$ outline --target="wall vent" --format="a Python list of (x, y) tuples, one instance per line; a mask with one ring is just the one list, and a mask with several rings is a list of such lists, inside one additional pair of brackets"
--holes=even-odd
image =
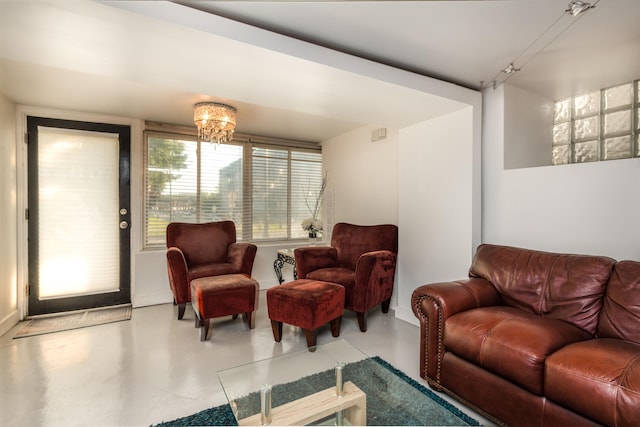
[(371, 134), (371, 142), (376, 142), (381, 141), (386, 139), (387, 135), (387, 129), (385, 128), (378, 128), (374, 130), (373, 130)]

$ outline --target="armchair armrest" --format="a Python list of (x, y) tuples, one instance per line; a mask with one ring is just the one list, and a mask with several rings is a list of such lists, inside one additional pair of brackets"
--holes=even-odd
[(228, 252), (228, 262), (232, 264), (239, 272), (248, 276), (251, 276), (254, 262), (257, 251), (257, 246), (254, 244), (243, 242), (236, 242), (229, 245)]
[(380, 250), (363, 253), (359, 258), (356, 264), (355, 271), (355, 284), (352, 296), (351, 309), (357, 312), (365, 312), (375, 305), (391, 298), (393, 291), (395, 271), (397, 256), (394, 252), (387, 250)]
[(167, 262), (169, 281), (170, 286), (173, 291), (175, 302), (177, 304), (183, 304), (190, 301), (188, 271), (186, 260), (182, 251), (182, 250), (176, 247), (171, 247), (166, 250)]
[(328, 246), (326, 247), (308, 247), (298, 248), (294, 250), (294, 256), (296, 264), (297, 278), (304, 279), (309, 272), (324, 268), (335, 267), (337, 262), (337, 250), (333, 247)]
[(441, 362), (445, 352), (444, 345), (445, 323), (446, 319), (454, 314), (480, 307), (502, 305), (500, 294), (491, 283), (478, 277), (458, 281), (437, 283), (420, 286), (414, 290), (411, 300), (412, 310), (420, 322), (420, 375), (436, 388), (439, 388)]

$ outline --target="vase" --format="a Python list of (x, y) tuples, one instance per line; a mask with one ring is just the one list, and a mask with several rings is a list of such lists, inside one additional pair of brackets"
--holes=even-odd
[(315, 246), (317, 245), (318, 237), (316, 232), (309, 232), (308, 235), (309, 246)]

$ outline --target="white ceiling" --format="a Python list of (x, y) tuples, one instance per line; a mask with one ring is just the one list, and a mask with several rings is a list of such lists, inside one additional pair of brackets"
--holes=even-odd
[[(398, 128), (460, 107), (458, 103), (405, 86), (352, 72), (362, 64), (340, 53), (300, 42), (305, 41), (476, 90), (503, 81), (552, 99), (556, 99), (640, 78), (640, 0), (592, 0), (597, 6), (577, 19), (564, 13), (569, 0), (365, 1), (268, 2), (224, 1), (139, 2), (110, 0), (0, 0), (0, 92), (17, 103), (140, 118), (187, 125), (192, 124), (192, 103), (210, 99), (229, 103), (238, 108), (238, 132), (318, 142), (367, 124)], [(522, 71), (509, 75), (499, 72), (511, 62)], [(388, 68), (375, 66), (373, 74), (385, 75)], [(330, 62), (350, 65), (340, 68), (320, 64)], [(416, 77), (410, 73), (403, 73), (405, 81)]]

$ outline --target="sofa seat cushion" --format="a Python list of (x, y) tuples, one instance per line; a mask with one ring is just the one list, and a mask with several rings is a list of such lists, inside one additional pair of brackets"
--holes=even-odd
[(606, 425), (613, 426), (626, 426), (637, 425), (640, 420), (640, 345), (624, 340), (604, 338), (575, 343), (559, 350), (547, 359), (545, 370), (545, 394), (549, 399)]
[(241, 273), (233, 264), (229, 263), (222, 263), (216, 264), (212, 263), (210, 264), (204, 264), (193, 266), (189, 268), (188, 275), (189, 281), (204, 277), (216, 276), (233, 274), (237, 274)]
[(581, 329), (560, 320), (538, 316), (513, 307), (501, 306), (479, 308), (459, 313), (448, 318), (445, 323), (445, 349), (517, 384), (535, 394), (543, 395), (543, 377), (545, 360), (552, 353), (568, 344), (590, 339), (590, 335)]
[(306, 278), (319, 281), (330, 282), (339, 284), (345, 287), (346, 292), (345, 303), (345, 307), (352, 307), (353, 291), (355, 287), (355, 271), (347, 268), (337, 267), (333, 268), (325, 268), (316, 270), (311, 272), (306, 275)]

